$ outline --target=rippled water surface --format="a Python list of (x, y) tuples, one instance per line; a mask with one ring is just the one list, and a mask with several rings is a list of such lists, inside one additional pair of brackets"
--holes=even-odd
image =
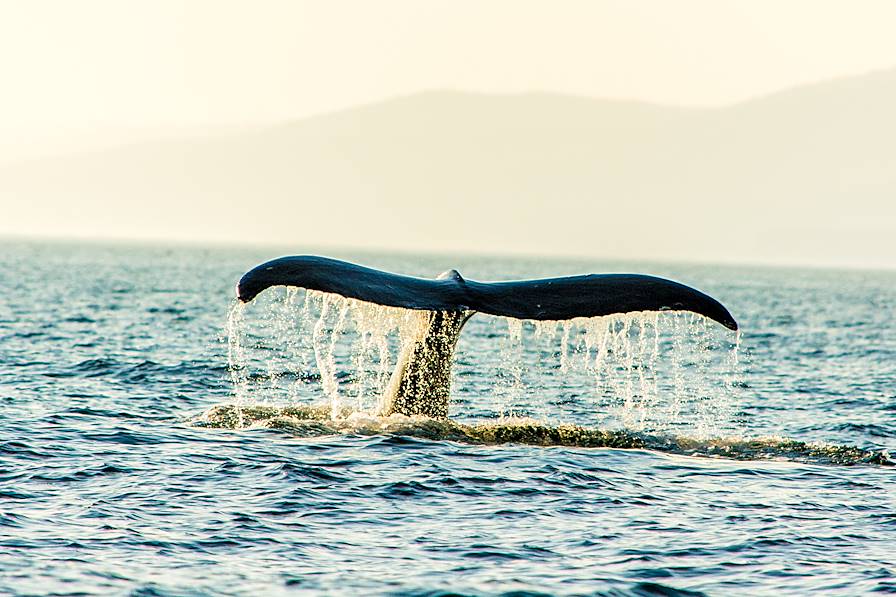
[(670, 314), (537, 325), (477, 315), (467, 324), (457, 350), (450, 421), (375, 416), (380, 392), (401, 341), (401, 316), (302, 292), (271, 289), (245, 308), (233, 305), (233, 285), (244, 270), (279, 253), (269, 251), (0, 243), (0, 594), (126, 594), (149, 595), (258, 594), (532, 595), (853, 594), (896, 591), (896, 473), (889, 456), (896, 444), (896, 273), (353, 254), (341, 257), (402, 273), (432, 276), (453, 266), (472, 279), (504, 279), (608, 271), (639, 271), (675, 278), (720, 298), (743, 326), (742, 338), (697, 317)]

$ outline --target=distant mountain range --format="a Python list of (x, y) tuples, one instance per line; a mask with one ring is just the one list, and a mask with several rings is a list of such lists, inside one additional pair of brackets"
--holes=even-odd
[(427, 92), (277, 126), (142, 143), (101, 151), (0, 166), (0, 194), (4, 207), (0, 233), (65, 233), (69, 235), (279, 243), (293, 246), (332, 245), (408, 249), (577, 254), (595, 257), (846, 264), (896, 267), (896, 69), (816, 84), (719, 109), (692, 109), (544, 94), (490, 95), (444, 91)]

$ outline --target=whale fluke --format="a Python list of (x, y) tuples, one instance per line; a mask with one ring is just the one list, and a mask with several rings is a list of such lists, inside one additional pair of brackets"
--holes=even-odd
[(465, 279), (455, 270), (449, 270), (433, 280), (393, 274), (333, 259), (316, 256), (289, 256), (266, 262), (245, 273), (236, 287), (239, 300), (247, 303), (270, 286), (291, 286), (337, 294), (345, 297), (386, 306), (428, 311), (428, 322), (400, 355), (388, 387), (381, 414), (422, 415), (444, 419), (448, 414), (452, 357), (460, 333), (467, 319), (476, 312), (521, 319), (560, 320), (642, 311), (691, 311), (712, 319), (734, 331), (739, 326), (721, 303), (700, 291), (670, 280), (639, 274), (600, 274), (522, 281), (485, 283)]
[(545, 279), (488, 283), (466, 280), (453, 269), (436, 279), (425, 279), (385, 272), (334, 259), (316, 256), (289, 256), (266, 262), (250, 270), (238, 282), (237, 297), (247, 303), (268, 287), (282, 285), (322, 291), (381, 305), (429, 311), (473, 311), (519, 319), (560, 320), (642, 311), (690, 311), (714, 320), (732, 330), (737, 330), (737, 323), (727, 309), (715, 299), (693, 288), (667, 279), (641, 274), (595, 274)]

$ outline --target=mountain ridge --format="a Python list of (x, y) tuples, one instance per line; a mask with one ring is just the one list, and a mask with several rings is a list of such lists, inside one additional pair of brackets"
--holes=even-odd
[(48, 221), (100, 236), (143, 235), (190, 240), (265, 240), (303, 244), (328, 242), (405, 250), (419, 245), (444, 250), (535, 252), (642, 258), (660, 256), (691, 260), (698, 256), (760, 262), (777, 261), (896, 264), (896, 251), (880, 241), (892, 233), (896, 189), (896, 117), (888, 107), (896, 104), (896, 69), (796, 88), (722, 108), (687, 108), (539, 93), (500, 95), (445, 91), (428, 91), (309, 118), (228, 134), (140, 143), (94, 152), (0, 166), (0, 196), (8, 196), (15, 229), (0, 227), (0, 232), (36, 231)]

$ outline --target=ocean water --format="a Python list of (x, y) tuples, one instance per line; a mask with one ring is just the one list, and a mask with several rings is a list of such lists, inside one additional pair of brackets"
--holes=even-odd
[(896, 273), (468, 257), (353, 254), (334, 255), (401, 273), (432, 276), (453, 266), (471, 279), (511, 279), (606, 271), (637, 271), (670, 277), (707, 291), (727, 305), (742, 326), (741, 337), (689, 314), (648, 314), (540, 325), (477, 315), (467, 324), (456, 352), (450, 422), (375, 416), (378, 402), (409, 320), (405, 314), (310, 293), (273, 288), (245, 307), (234, 304), (233, 287), (241, 273), (261, 261), (290, 251), (73, 245), (5, 242), (0, 250), (0, 595), (132, 595), (719, 595), (856, 594), (896, 592), (896, 471), (890, 459), (896, 439)]

